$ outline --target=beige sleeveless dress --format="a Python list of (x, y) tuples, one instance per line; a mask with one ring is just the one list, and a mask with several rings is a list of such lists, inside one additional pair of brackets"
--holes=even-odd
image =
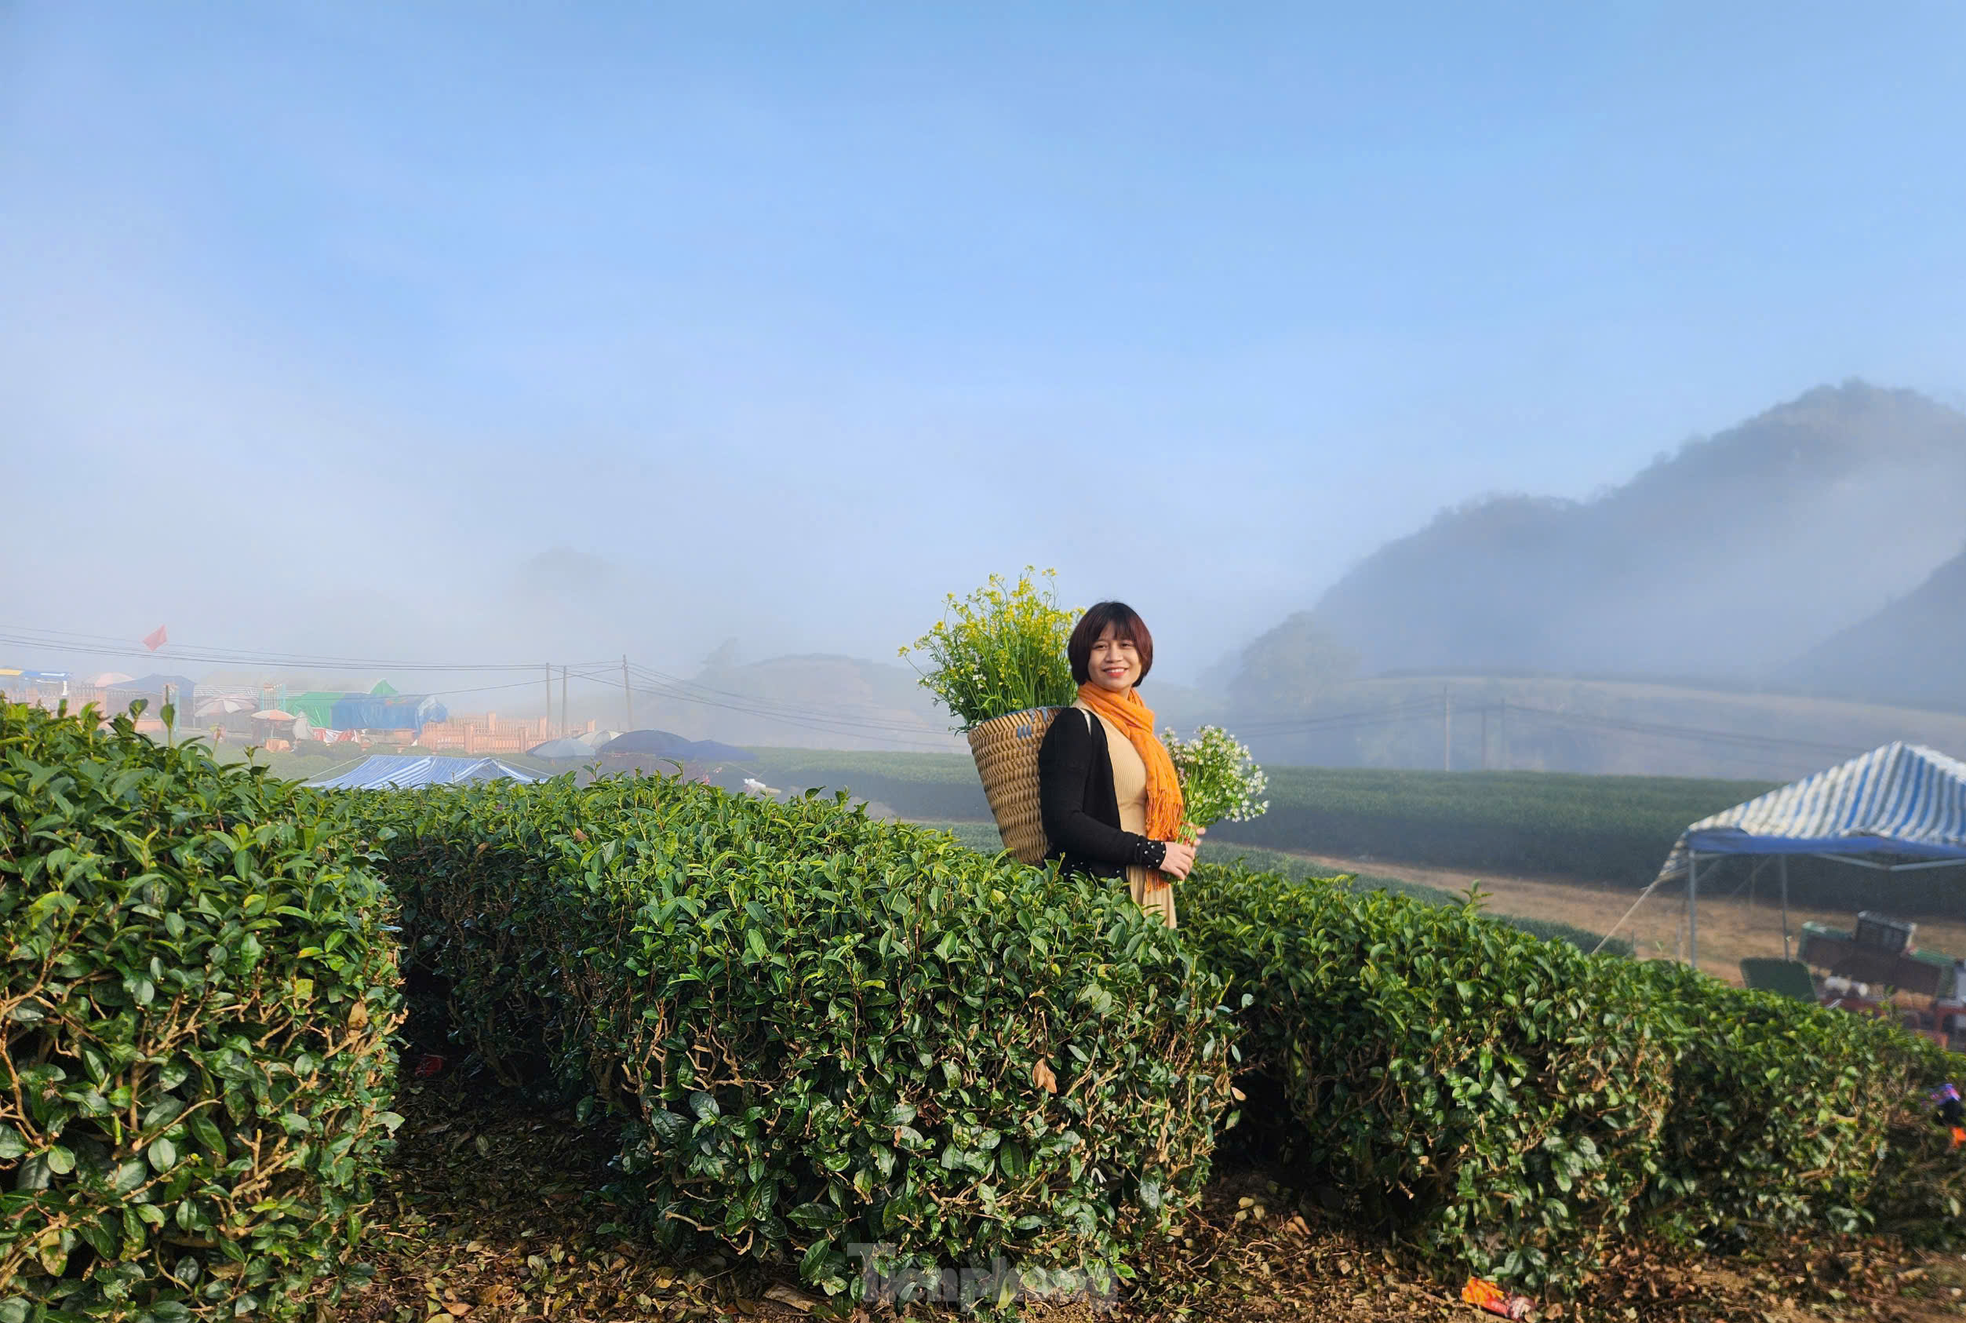
[[(1144, 835), (1146, 830), (1147, 776), (1144, 762), (1122, 730), (1113, 723), (1082, 705), (1076, 705), (1098, 719), (1104, 728), (1114, 776), (1114, 785), (1122, 830)], [(1132, 900), (1150, 915), (1159, 918), (1169, 928), (1177, 927), (1173, 887), (1157, 870), (1130, 865), (1125, 872)]]

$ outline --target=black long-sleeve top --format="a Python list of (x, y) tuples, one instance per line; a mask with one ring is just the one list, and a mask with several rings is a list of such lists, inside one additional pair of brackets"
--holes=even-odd
[(1068, 870), (1117, 879), (1128, 866), (1158, 867), (1165, 861), (1165, 843), (1121, 829), (1110, 751), (1104, 725), (1088, 710), (1074, 707), (1059, 712), (1048, 728), (1038, 756), (1041, 816), (1051, 857), (1061, 858)]

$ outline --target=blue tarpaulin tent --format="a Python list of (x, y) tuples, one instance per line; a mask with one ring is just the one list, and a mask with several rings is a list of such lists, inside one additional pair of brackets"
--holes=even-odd
[[(1689, 955), (1697, 960), (1696, 898), (1701, 857), (1718, 855), (1815, 856), (1892, 874), (1966, 864), (1966, 763), (1921, 745), (1894, 742), (1690, 825), (1675, 846), (1646, 895), (1663, 882), (1685, 875), (1688, 883)], [(1786, 940), (1786, 866), (1782, 870), (1784, 926)]]
[(352, 730), (419, 730), (427, 723), (446, 721), (448, 714), (444, 706), (433, 697), (421, 695), (379, 695), (345, 694), (333, 702), (328, 723), (335, 729)]
[(530, 783), (544, 778), (490, 757), (452, 757), (429, 755), (372, 755), (357, 766), (339, 775), (307, 783), (322, 788), (369, 789), (408, 788), (476, 782), (495, 779), (509, 779)]

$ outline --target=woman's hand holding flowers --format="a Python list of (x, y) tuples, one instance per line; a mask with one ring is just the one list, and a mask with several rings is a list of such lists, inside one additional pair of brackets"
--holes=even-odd
[(1162, 843), (1165, 847), (1165, 857), (1158, 870), (1173, 880), (1184, 880), (1195, 863), (1196, 849), (1195, 844), (1179, 841), (1167, 841)]

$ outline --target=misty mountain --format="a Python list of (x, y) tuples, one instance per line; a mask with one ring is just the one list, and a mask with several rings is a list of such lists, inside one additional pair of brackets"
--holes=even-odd
[(1843, 630), (1783, 668), (1776, 678), (1786, 687), (1831, 696), (1966, 711), (1966, 551), (1941, 566), (1917, 588), (1870, 617)]
[(1383, 546), (1329, 589), (1315, 607), (1317, 622), (1357, 654), (1363, 674), (1393, 671), (1524, 671), (1640, 677), (1694, 677), (1730, 683), (1763, 681), (1787, 662), (1911, 590), (1957, 549), (1966, 530), (1966, 416), (1913, 392), (1855, 383), (1819, 388), (1714, 437), (1689, 442), (1615, 489), (1583, 502), (1523, 495), (1488, 497), (1442, 513), (1427, 528)]

